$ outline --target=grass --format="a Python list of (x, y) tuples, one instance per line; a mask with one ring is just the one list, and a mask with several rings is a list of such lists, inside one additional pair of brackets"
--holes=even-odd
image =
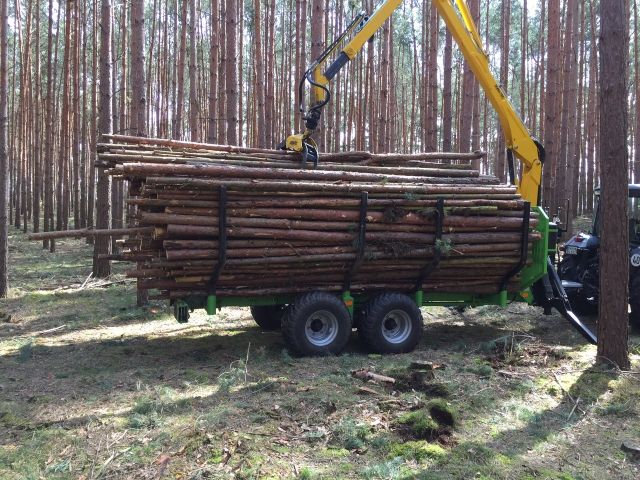
[[(367, 355), (353, 338), (345, 355), (318, 359), (292, 358), (278, 333), (261, 333), (245, 309), (231, 309), (212, 319), (196, 311), (187, 325), (176, 324), (167, 305), (155, 303), (146, 308), (135, 308), (135, 291), (123, 276), (124, 266), (116, 267), (108, 285), (88, 280), (92, 252), (80, 241), (58, 241), (56, 254), (45, 252), (16, 232), (11, 236), (11, 298), (0, 302), (0, 318), (12, 318), (0, 324), (0, 479), (139, 478), (189, 478), (392, 479), (638, 479), (639, 467), (619, 449), (621, 442), (640, 436), (638, 409), (640, 336), (631, 337), (635, 374), (619, 374), (593, 366), (595, 352), (558, 316), (544, 317), (537, 310), (518, 304), (507, 308), (485, 307), (458, 312), (442, 308), (425, 308), (425, 340), (413, 354), (393, 356)], [(398, 391), (352, 378), (350, 372), (362, 367), (399, 377)], [(444, 365), (431, 382), (416, 383), (407, 367), (416, 360)], [(364, 385), (376, 391), (376, 395), (358, 390)]]

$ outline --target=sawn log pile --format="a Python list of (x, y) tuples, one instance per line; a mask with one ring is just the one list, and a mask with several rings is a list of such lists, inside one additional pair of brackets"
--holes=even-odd
[[(322, 156), (320, 167), (303, 169), (298, 154), (280, 151), (217, 146), (111, 135), (111, 142), (99, 145), (98, 164), (117, 180), (129, 181), (130, 226), (136, 229), (122, 244), (123, 250), (111, 259), (130, 261), (138, 265), (127, 274), (138, 279), (142, 288), (156, 291), (154, 297), (175, 299), (193, 295), (244, 296), (290, 294), (312, 290), (366, 292), (385, 290), (409, 292), (419, 289), (429, 292), (497, 293), (507, 274), (519, 264), (527, 209), (513, 187), (500, 184), (495, 177), (481, 176), (469, 163), (481, 154), (375, 155), (357, 152)], [(528, 228), (529, 246), (541, 237), (534, 230), (538, 219), (532, 213)], [(510, 291), (517, 291), (519, 283), (517, 275), (506, 283)]]

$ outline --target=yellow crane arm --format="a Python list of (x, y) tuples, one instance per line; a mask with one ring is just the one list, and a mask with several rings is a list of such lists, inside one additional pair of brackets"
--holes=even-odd
[[(482, 42), (476, 26), (465, 0), (432, 0), (464, 56), (467, 62), (497, 113), (504, 132), (506, 145), (511, 159), (513, 155), (523, 164), (522, 179), (516, 180), (512, 170), (511, 175), (522, 197), (534, 206), (539, 205), (539, 200), (544, 150), (540, 144), (534, 140), (500, 85), (491, 72), (488, 58), (482, 46)], [(360, 13), (347, 29), (312, 65), (301, 82), (301, 100), (303, 96), (302, 87), (306, 79), (313, 87), (312, 104), (307, 112), (301, 104), (306, 129), (304, 133), (290, 136), (284, 143), (283, 147), (308, 154), (317, 164), (317, 153), (313, 142), (310, 137), (318, 126), (322, 109), (331, 98), (327, 86), (345, 65), (359, 54), (368, 40), (379, 30), (401, 4), (403, 0), (385, 0), (370, 17)], [(324, 66), (346, 37), (356, 30), (355, 36), (342, 49), (334, 61), (323, 71)]]
[[(539, 205), (544, 150), (540, 144), (533, 139), (529, 131), (509, 100), (506, 94), (491, 72), (488, 57), (485, 52), (474, 21), (464, 0), (432, 0), (464, 56), (467, 62), (497, 113), (505, 136), (506, 147), (523, 165), (522, 177), (517, 183), (520, 195), (534, 206)], [(454, 2), (461, 15), (455, 11)]]

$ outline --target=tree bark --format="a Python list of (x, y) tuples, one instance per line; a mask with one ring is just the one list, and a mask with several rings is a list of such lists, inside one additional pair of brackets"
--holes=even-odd
[(560, 97), (560, 21), (559, 0), (548, 0), (548, 35), (547, 78), (546, 83), (544, 141), (547, 157), (545, 165), (545, 177), (543, 198), (546, 206), (552, 214), (556, 211), (557, 205), (555, 200), (556, 184), (555, 177), (559, 153), (559, 147), (557, 143), (558, 130), (557, 126)]
[(190, 0), (189, 38), (190, 36), (189, 52), (189, 108), (190, 136), (192, 142), (200, 142), (200, 137), (199, 123), (200, 113), (198, 94), (197, 49), (197, 45), (198, 19), (196, 5), (196, 0)]
[[(312, 0), (312, 17), (313, 21), (311, 23), (311, 61), (313, 61), (321, 55), (325, 47), (325, 16), (326, 0)], [(323, 140), (323, 135), (317, 139), (320, 150), (323, 150), (325, 146)], [(312, 96), (310, 100), (312, 104), (318, 103), (318, 99), (316, 95), (316, 90), (314, 89)], [(319, 125), (319, 130), (321, 131), (325, 123), (325, 119), (321, 118)]]
[(232, 145), (238, 145), (238, 87), (237, 64), (237, 33), (236, 35), (238, 21), (237, 18), (237, 0), (226, 0), (226, 81), (226, 121), (227, 127), (226, 142)]
[[(265, 123), (265, 95), (263, 51), (262, 36), (261, 0), (254, 0), (254, 48), (255, 70), (254, 95), (256, 99), (256, 116), (255, 123), (256, 127), (255, 136), (255, 146), (259, 148), (266, 148)], [(297, 70), (300, 69), (299, 64)]]
[(573, 187), (577, 182), (579, 172), (578, 167), (579, 157), (576, 153), (577, 149), (575, 133), (576, 129), (578, 104), (577, 99), (578, 67), (578, 44), (579, 7), (577, 0), (569, 0), (567, 7), (568, 11), (567, 18), (567, 34), (565, 40), (566, 77), (565, 82), (566, 86), (563, 99), (566, 121), (562, 121), (564, 126), (566, 122), (566, 132), (563, 127), (563, 149), (567, 149), (564, 157), (565, 167), (559, 173), (558, 181), (564, 180), (561, 191), (563, 191), (563, 200), (569, 200), (568, 211), (568, 217), (569, 221), (567, 226), (570, 232), (572, 231), (573, 219), (573, 209), (577, 199), (573, 195)]
[(178, 53), (177, 72), (177, 97), (175, 107), (176, 111), (174, 120), (173, 131), (173, 138), (180, 139), (182, 130), (184, 103), (184, 80), (186, 49), (187, 23), (188, 4), (188, 0), (183, 0), (181, 10), (181, 18), (180, 49)]
[[(144, 0), (131, 0), (131, 101), (131, 121), (130, 130), (137, 136), (147, 136), (146, 115), (146, 95), (144, 65)], [(137, 306), (145, 306), (148, 302), (148, 294), (146, 290), (140, 287), (142, 283), (138, 282), (137, 287)], [(135, 213), (135, 208), (129, 209), (129, 217)]]
[(9, 172), (8, 163), (8, 52), (8, 15), (7, 0), (1, 0), (0, 5), (0, 298), (6, 298), (8, 291), (8, 197)]
[(628, 38), (624, 0), (609, 0), (600, 4), (601, 33), (600, 38), (600, 79), (601, 83), (600, 106), (600, 153), (602, 173), (601, 208), (602, 226), (600, 256), (600, 319), (598, 323), (598, 357), (600, 362), (616, 364), (620, 369), (628, 369), (630, 365), (628, 350), (628, 309), (629, 247), (627, 209), (628, 184), (627, 119), (627, 58)]
[[(111, 55), (111, 23), (112, 11), (111, 0), (101, 0), (99, 71), (100, 80), (99, 93), (99, 117), (98, 128), (100, 134), (110, 133), (112, 128), (111, 77), (112, 60)], [(99, 169), (97, 184), (97, 204), (96, 225), (98, 229), (109, 229), (111, 222), (110, 198), (111, 194), (111, 178), (105, 173), (104, 169)], [(111, 251), (111, 239), (107, 237), (96, 237), (94, 245), (93, 268), (93, 276), (99, 278), (104, 278), (109, 276), (111, 272), (110, 262), (100, 258), (100, 255), (109, 255)]]
[(442, 147), (444, 152), (452, 152), (452, 139), (453, 133), (452, 129), (453, 119), (452, 96), (452, 76), (453, 68), (452, 64), (453, 42), (451, 33), (447, 31), (445, 35), (444, 60), (444, 75), (443, 98), (443, 143)]

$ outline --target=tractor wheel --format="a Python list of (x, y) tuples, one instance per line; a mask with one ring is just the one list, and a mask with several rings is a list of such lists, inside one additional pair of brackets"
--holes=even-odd
[(352, 329), (352, 321), (348, 310), (343, 302), (337, 297), (331, 294), (322, 292), (311, 292), (299, 296), (291, 306), (285, 311), (282, 324), (282, 329), (287, 345), (294, 353), (302, 356), (333, 355), (341, 353), (345, 347), (350, 337)]
[(630, 309), (629, 320), (632, 327), (637, 330), (640, 330), (640, 275), (637, 275), (632, 278), (630, 285), (630, 297), (629, 301), (630, 305)]
[(382, 293), (369, 301), (364, 311), (359, 328), (360, 338), (368, 349), (376, 353), (389, 353), (394, 354), (411, 352), (421, 340), (423, 329), (423, 320), (420, 310), (413, 300), (406, 295), (398, 293)]
[(281, 329), (282, 317), (286, 307), (286, 305), (264, 305), (262, 306), (253, 306), (250, 308), (252, 316), (255, 321), (260, 328), (265, 331), (273, 331)]

